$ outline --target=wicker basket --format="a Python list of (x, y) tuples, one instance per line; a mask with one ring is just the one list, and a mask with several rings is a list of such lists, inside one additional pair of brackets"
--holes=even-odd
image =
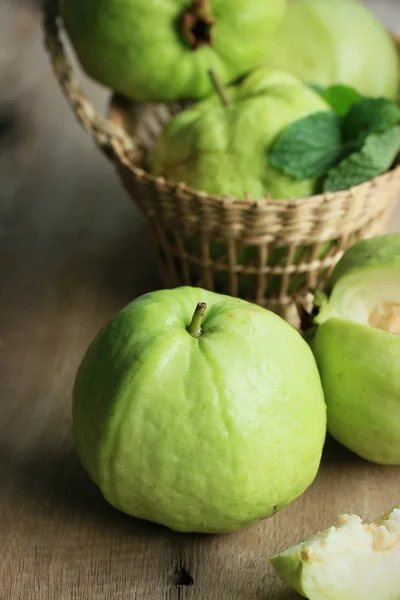
[(148, 221), (160, 261), (160, 269), (166, 288), (184, 284), (198, 286), (247, 299), (274, 311), (297, 327), (298, 323), (295, 302), (303, 302), (316, 286), (323, 287), (334, 266), (348, 247), (357, 241), (383, 232), (400, 193), (400, 166), (373, 180), (343, 192), (326, 194), (288, 201), (265, 199), (257, 201), (217, 197), (188, 188), (185, 184), (173, 184), (162, 178), (151, 176), (146, 167), (148, 152), (161, 129), (171, 116), (182, 108), (177, 105), (143, 104), (131, 102), (117, 96), (111, 98), (108, 118), (104, 119), (96, 113), (77, 84), (60, 39), (58, 0), (46, 0), (44, 4), (45, 16), (44, 23), (46, 42), (57, 78), (78, 120), (116, 167), (123, 184)]

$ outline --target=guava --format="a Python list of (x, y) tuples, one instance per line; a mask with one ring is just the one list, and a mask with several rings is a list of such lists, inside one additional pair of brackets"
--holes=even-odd
[(174, 116), (169, 122), (157, 140), (152, 159), (152, 172), (174, 182), (183, 182), (195, 189), (218, 195), (228, 195), (243, 199), (249, 194), (254, 200), (269, 196), (275, 199), (307, 196), (313, 193), (316, 181), (312, 180), (297, 180), (272, 167), (269, 160), (269, 149), (278, 134), (292, 122), (314, 113), (331, 110), (329, 106), (318, 94), (289, 74), (261, 68), (254, 71), (239, 84), (228, 87), (225, 91), (226, 98), (225, 102), (216, 94)]
[(382, 24), (369, 8), (357, 0), (289, 0), (286, 14), (276, 36), (275, 44), (271, 46), (266, 64), (272, 68), (286, 70), (305, 82), (311, 82), (327, 87), (334, 84), (342, 84), (351, 86), (368, 97), (382, 96), (395, 98), (398, 92), (400, 72), (398, 56), (394, 42)]
[(276, 315), (242, 300), (217, 294), (199, 288), (182, 287), (144, 294), (113, 317), (91, 343), (77, 372), (73, 396), (73, 431), (77, 451), (83, 465), (110, 504), (129, 515), (162, 524), (174, 530), (213, 533), (230, 532), (272, 515), (304, 492), (314, 479), (319, 466), (326, 433), (326, 409), (319, 375), (311, 350), (298, 332)]
[(311, 343), (321, 376), (327, 404), (328, 430), (335, 439), (365, 459), (380, 464), (400, 465), (400, 233), (393, 233), (358, 242), (347, 251), (337, 265), (332, 275), (328, 289), (327, 297), (320, 302), (321, 306), (315, 320), (317, 329)]
[(250, 70), (262, 64), (273, 36), (282, 19), (287, 0), (178, 0), (109, 0), (101, 2), (97, 0), (61, 0), (61, 14), (68, 34), (81, 65), (90, 77), (125, 96), (141, 101), (169, 102), (206, 97), (213, 90), (207, 72), (209, 68), (215, 69), (223, 82), (230, 83)]
[(338, 519), (338, 524), (283, 552), (269, 559), (280, 578), (299, 593), (310, 600), (400, 600), (400, 508), (396, 508), (371, 523), (364, 523), (357, 515), (341, 515)]

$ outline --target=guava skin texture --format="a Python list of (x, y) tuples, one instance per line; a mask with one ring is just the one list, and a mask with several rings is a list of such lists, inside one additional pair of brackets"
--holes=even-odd
[[(280, 318), (264, 309), (241, 300), (195, 288), (183, 287), (146, 294), (115, 315), (90, 345), (77, 374), (73, 397), (73, 431), (78, 454), (85, 468), (110, 504), (129, 515), (162, 524), (174, 530), (213, 533), (227, 533), (244, 527), (281, 509), (303, 493), (316, 477), (326, 433), (326, 409), (318, 371), (311, 351), (298, 332)], [(198, 302), (207, 303), (200, 338), (193, 337), (187, 330)]]
[(305, 82), (311, 82), (324, 86), (343, 84), (356, 88), (362, 94), (373, 97), (380, 96), (395, 98), (399, 90), (400, 65), (395, 45), (389, 34), (372, 11), (358, 0), (290, 0), (285, 17), (277, 33), (275, 42), (265, 63), (272, 68), (285, 70)]
[(338, 441), (366, 460), (380, 464), (400, 465), (400, 337), (389, 334), (370, 327), (343, 319), (331, 318), (318, 328), (312, 347), (320, 372), (327, 404), (329, 433)]
[[(400, 465), (400, 335), (396, 335), (387, 329), (371, 325), (371, 315), (377, 306), (392, 303), (400, 307), (400, 234), (388, 234), (359, 242), (347, 251), (334, 270), (329, 287), (329, 295), (315, 319), (318, 326), (311, 343), (322, 380), (327, 406), (328, 430), (335, 439), (365, 459), (378, 464)], [(400, 318), (393, 317), (398, 328)]]
[(61, 0), (61, 14), (68, 34), (81, 65), (90, 77), (121, 94), (136, 100), (170, 102), (186, 99), (196, 100), (205, 97), (213, 90), (207, 71), (212, 67), (224, 83), (230, 83), (254, 68), (262, 64), (274, 34), (283, 17), (287, 0), (162, 0)]
[(316, 181), (312, 180), (297, 181), (271, 166), (269, 160), (269, 150), (277, 135), (292, 122), (312, 114), (330, 110), (329, 106), (317, 93), (288, 74), (261, 68), (248, 75), (241, 84), (225, 89), (229, 104), (225, 106), (217, 94), (180, 113), (172, 118), (157, 141), (152, 160), (152, 172), (174, 182), (183, 182), (191, 188), (207, 192), (211, 194), (233, 196), (244, 200), (248, 193), (255, 200), (268, 196), (277, 199), (307, 196), (313, 193)]
[(398, 567), (400, 559), (400, 508), (395, 508), (369, 524), (356, 515), (340, 515), (337, 525), (316, 534), (303, 542), (270, 558), (271, 563), (280, 578), (293, 589), (310, 600), (400, 600), (400, 575)]

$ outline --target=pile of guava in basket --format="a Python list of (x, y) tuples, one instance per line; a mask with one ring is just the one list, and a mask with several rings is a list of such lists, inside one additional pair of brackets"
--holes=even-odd
[(393, 166), (400, 148), (400, 116), (396, 101), (399, 88), (399, 59), (394, 40), (371, 10), (359, 0), (174, 0), (107, 0), (61, 0), (61, 16), (76, 55), (87, 74), (111, 90), (137, 102), (181, 103), (187, 107), (171, 119), (159, 136), (150, 160), (151, 173), (199, 191), (246, 200), (299, 198), (326, 191), (341, 191), (384, 173)]

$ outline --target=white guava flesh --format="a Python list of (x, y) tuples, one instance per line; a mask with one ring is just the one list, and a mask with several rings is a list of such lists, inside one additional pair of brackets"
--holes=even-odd
[(315, 320), (319, 325), (331, 318), (335, 317), (349, 320), (400, 336), (400, 269), (384, 268), (365, 271), (356, 272), (338, 281), (330, 296), (329, 303), (323, 306)]
[(271, 558), (270, 561), (281, 579), (309, 600), (400, 600), (400, 508), (396, 508), (371, 523), (364, 523), (357, 515), (340, 515), (337, 525), (317, 534), (308, 540)]
[(400, 335), (400, 303), (386, 302), (379, 305), (369, 314), (369, 326), (386, 331), (394, 335)]

